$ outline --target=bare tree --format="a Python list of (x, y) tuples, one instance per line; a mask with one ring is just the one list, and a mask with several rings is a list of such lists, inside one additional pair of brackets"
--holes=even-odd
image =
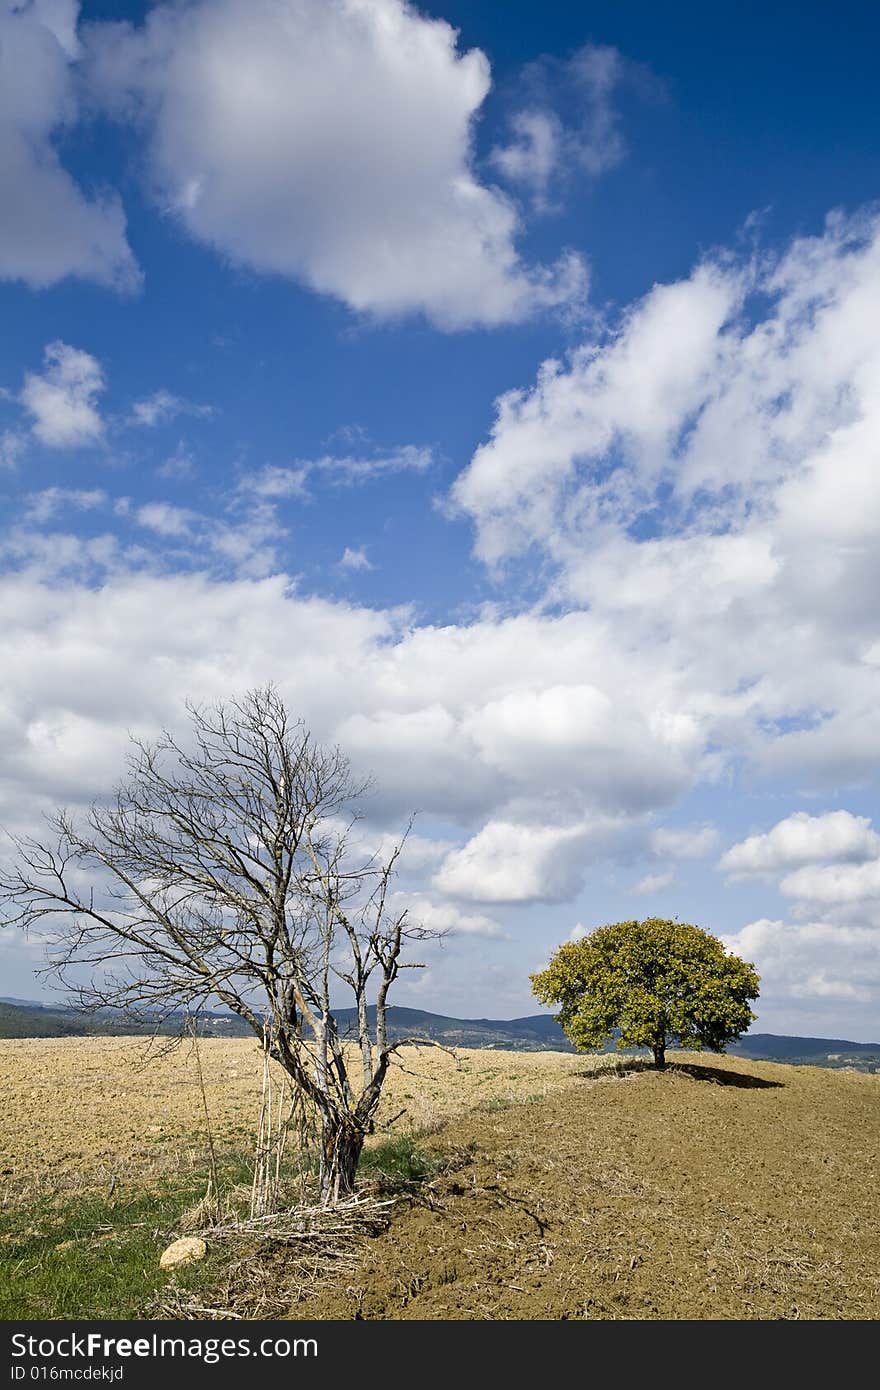
[[(365, 788), (353, 782), (349, 761), (338, 750), (321, 748), (271, 687), (207, 708), (187, 704), (193, 739), (183, 744), (166, 732), (154, 745), (133, 739), (128, 776), (109, 804), (94, 804), (81, 825), (64, 810), (50, 818), (50, 840), (18, 839), (14, 865), (0, 874), (0, 898), (8, 924), (49, 926), (49, 967), (68, 983), (84, 1006), (122, 1008), (156, 1020), (221, 1002), (247, 1023), (319, 1112), (321, 1124), (320, 1184), (323, 1201), (333, 1201), (351, 1192), (365, 1136), (370, 1132), (393, 1052), (386, 1026), (387, 996), (402, 967), (405, 944), (432, 935), (390, 904), (390, 885), (402, 841), (385, 862), (357, 853), (352, 834), (355, 803)], [(344, 987), (353, 998), (356, 1022), (347, 1046), (330, 1001)], [(368, 999), (375, 997), (375, 1038), (368, 1023)], [(75, 983), (83, 965), (91, 967), (89, 985)]]

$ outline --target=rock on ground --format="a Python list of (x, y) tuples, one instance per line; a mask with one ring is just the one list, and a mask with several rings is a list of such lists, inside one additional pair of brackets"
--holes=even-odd
[(197, 1261), (205, 1257), (207, 1248), (204, 1240), (197, 1237), (184, 1237), (175, 1241), (165, 1249), (160, 1258), (160, 1267), (169, 1268)]

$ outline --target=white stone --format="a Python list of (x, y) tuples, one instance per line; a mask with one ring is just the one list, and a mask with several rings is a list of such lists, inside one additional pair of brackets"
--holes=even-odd
[(165, 1249), (160, 1258), (159, 1263), (162, 1268), (168, 1268), (196, 1261), (205, 1257), (207, 1249), (206, 1242), (198, 1237), (184, 1237), (175, 1241)]

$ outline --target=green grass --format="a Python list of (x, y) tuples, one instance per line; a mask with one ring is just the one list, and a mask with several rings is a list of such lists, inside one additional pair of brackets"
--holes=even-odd
[(167, 1277), (158, 1267), (158, 1258), (185, 1207), (198, 1197), (198, 1189), (169, 1188), (147, 1194), (112, 1199), (88, 1195), (60, 1206), (50, 1199), (4, 1212), (0, 1218), (0, 1239), (4, 1258), (0, 1264), (0, 1319), (72, 1319), (91, 1318), (128, 1319), (137, 1317), (148, 1297)]
[[(172, 1277), (180, 1290), (208, 1289), (223, 1271), (224, 1254), (210, 1249), (205, 1260), (176, 1269), (172, 1275), (159, 1268), (159, 1255), (181, 1232), (181, 1217), (205, 1195), (206, 1174), (195, 1174), (171, 1180), (149, 1191), (121, 1192), (113, 1195), (84, 1192), (75, 1197), (51, 1195), (11, 1205), (0, 1211), (0, 1320), (132, 1320), (151, 1315), (149, 1309), (157, 1294)], [(449, 1167), (450, 1157), (426, 1152), (410, 1137), (400, 1137), (363, 1152), (358, 1177), (378, 1181), (384, 1192), (411, 1190)], [(229, 1192), (237, 1184), (249, 1185), (251, 1175), (246, 1162), (223, 1164), (221, 1192)]]
[(401, 1185), (425, 1182), (436, 1175), (444, 1165), (443, 1156), (427, 1153), (420, 1149), (412, 1137), (405, 1136), (389, 1140), (363, 1152), (358, 1169), (358, 1177), (384, 1179), (393, 1184)]
[[(42, 1197), (30, 1203), (17, 1203), (0, 1212), (0, 1320), (41, 1320), (97, 1318), (126, 1320), (141, 1317), (152, 1296), (170, 1277), (157, 1263), (163, 1250), (180, 1232), (181, 1215), (205, 1195), (206, 1176), (193, 1175), (185, 1181), (169, 1181), (154, 1189), (110, 1196), (87, 1192), (74, 1198)], [(203, 1262), (179, 1268), (173, 1276), (181, 1285), (194, 1287), (210, 1278), (215, 1261), (210, 1254)], [(223, 1190), (250, 1178), (246, 1163), (236, 1163), (223, 1171)]]

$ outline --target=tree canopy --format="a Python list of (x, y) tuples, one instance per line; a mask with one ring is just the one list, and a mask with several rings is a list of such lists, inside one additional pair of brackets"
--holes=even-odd
[(670, 1044), (722, 1052), (726, 1044), (737, 1039), (755, 1019), (748, 1002), (759, 995), (759, 978), (753, 966), (730, 953), (716, 937), (692, 924), (652, 918), (608, 924), (579, 940), (559, 946), (546, 970), (530, 976), (534, 993), (542, 1003), (559, 1005), (558, 1022), (579, 1051), (600, 1047), (619, 1029), (618, 1048), (640, 1046), (652, 1048), (656, 1065), (665, 1066), (665, 1049)]

